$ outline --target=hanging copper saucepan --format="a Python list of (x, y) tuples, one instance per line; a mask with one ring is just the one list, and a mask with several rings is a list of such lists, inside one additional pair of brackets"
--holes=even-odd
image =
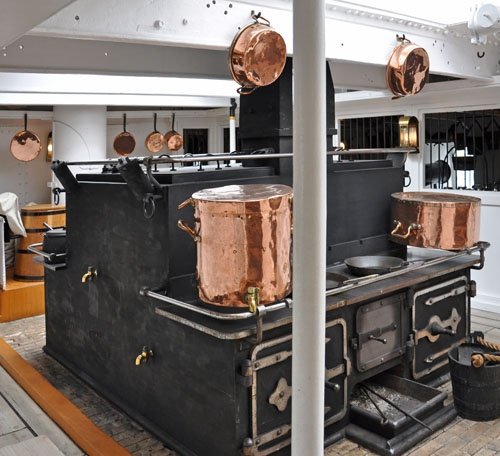
[(164, 135), (164, 142), (169, 150), (173, 152), (177, 151), (183, 147), (183, 137), (174, 129), (175, 121), (175, 113), (172, 113), (172, 123), (171, 130)]
[(150, 153), (155, 154), (161, 151), (163, 147), (164, 141), (164, 137), (157, 129), (157, 115), (158, 114), (154, 113), (154, 131), (148, 134), (145, 140), (145, 146)]
[(113, 143), (113, 147), (116, 153), (123, 156), (126, 156), (132, 153), (135, 148), (136, 142), (134, 136), (130, 133), (126, 131), (126, 115), (124, 112), (123, 117), (123, 131), (115, 137)]
[(429, 58), (425, 49), (418, 45), (412, 43), (404, 36), (395, 35), (400, 44), (394, 48), (388, 63), (386, 70), (386, 80), (388, 88), (397, 98), (416, 94), (422, 90), (428, 79), (429, 73)]
[(24, 114), (24, 130), (17, 132), (10, 142), (10, 151), (14, 158), (21, 161), (26, 162), (32, 161), (37, 157), (41, 150), (41, 145), (40, 140), (37, 135), (27, 130), (27, 114)]
[(252, 15), (254, 22), (241, 29), (232, 42), (229, 53), (229, 68), (233, 79), (242, 86), (237, 90), (241, 95), (250, 94), (257, 88), (271, 84), (277, 80), (281, 74), (286, 62), (286, 45), (283, 37), (270, 26), (270, 22), (259, 15)]

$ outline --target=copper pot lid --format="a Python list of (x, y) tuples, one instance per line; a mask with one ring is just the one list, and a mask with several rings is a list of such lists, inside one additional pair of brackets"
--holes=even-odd
[(148, 134), (145, 140), (145, 146), (149, 152), (155, 154), (161, 151), (163, 147), (164, 143), (164, 139), (163, 135), (157, 129), (157, 115), (158, 114), (154, 113), (154, 130)]
[(277, 197), (280, 197), (292, 194), (292, 188), (286, 185), (276, 184), (249, 184), (245, 185), (232, 185), (214, 188), (203, 189), (196, 192), (191, 196), (195, 200), (225, 202), (251, 202), (260, 201)]
[(132, 134), (126, 131), (126, 114), (123, 114), (123, 132), (122, 132), (116, 136), (113, 142), (113, 147), (116, 153), (123, 156), (126, 156), (130, 154), (134, 151), (136, 144), (135, 139)]
[(172, 123), (171, 130), (165, 134), (163, 140), (167, 147), (170, 151), (175, 152), (179, 150), (183, 147), (183, 137), (174, 129), (175, 123), (175, 113), (172, 113)]
[(445, 193), (429, 192), (399, 192), (391, 194), (391, 198), (409, 204), (421, 204), (439, 206), (447, 206), (445, 205), (455, 206), (461, 204), (481, 204), (481, 199), (479, 198), (465, 195)]
[(41, 142), (37, 135), (32, 132), (27, 130), (27, 113), (24, 116), (24, 130), (17, 132), (12, 139), (10, 145), (10, 151), (14, 158), (20, 161), (27, 162), (34, 160), (39, 154), (41, 150)]
[(396, 35), (400, 44), (394, 48), (388, 63), (386, 71), (386, 80), (389, 90), (397, 97), (402, 97), (419, 93), (423, 88), (428, 80), (429, 70), (429, 58), (427, 53), (424, 48), (410, 42), (405, 36)]
[(231, 45), (229, 55), (229, 69), (234, 80), (243, 87), (237, 90), (241, 95), (250, 93), (256, 88), (271, 84), (277, 80), (283, 71), (286, 61), (286, 45), (282, 36), (271, 27), (269, 21), (259, 15), (252, 15), (255, 22), (246, 26), (238, 32)]

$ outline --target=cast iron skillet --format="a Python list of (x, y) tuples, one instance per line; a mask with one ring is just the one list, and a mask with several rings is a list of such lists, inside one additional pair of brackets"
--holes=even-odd
[(409, 263), (400, 258), (388, 256), (358, 256), (345, 259), (344, 262), (352, 274), (359, 276), (365, 276), (375, 274), (383, 274), (405, 267)]

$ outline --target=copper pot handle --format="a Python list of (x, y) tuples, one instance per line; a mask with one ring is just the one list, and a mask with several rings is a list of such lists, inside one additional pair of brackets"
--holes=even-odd
[(260, 12), (258, 13), (253, 13), (251, 16), (255, 23), (260, 23), (264, 25), (270, 26), (270, 21), (263, 17), (262, 17)]
[(184, 208), (190, 205), (194, 206), (194, 202), (192, 198), (190, 197), (178, 205), (178, 208), (179, 210)]
[(247, 95), (251, 94), (255, 91), (257, 87), (252, 87), (242, 86), (237, 89), (237, 92), (241, 95)]
[(200, 237), (193, 228), (188, 225), (186, 221), (182, 220), (178, 220), (177, 225), (179, 228), (189, 234), (195, 242), (198, 242), (202, 239)]
[(395, 228), (391, 231), (391, 235), (398, 238), (405, 239), (409, 238), (412, 234), (414, 234), (422, 228), (422, 225), (421, 225), (417, 223), (411, 223), (408, 227), (407, 233), (403, 234), (397, 233), (400, 228), (404, 232), (403, 228), (403, 224), (399, 221), (398, 220), (394, 220), (395, 225), (396, 224)]

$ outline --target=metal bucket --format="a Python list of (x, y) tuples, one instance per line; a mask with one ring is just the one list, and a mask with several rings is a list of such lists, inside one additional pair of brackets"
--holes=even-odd
[(474, 353), (487, 353), (492, 352), (479, 344), (464, 344), (460, 346), (452, 349), (449, 353), (449, 362), (455, 407), (459, 415), (464, 418), (475, 421), (487, 421), (496, 419), (500, 417), (500, 364), (488, 365), (478, 368), (472, 366), (471, 361), (471, 355)]

